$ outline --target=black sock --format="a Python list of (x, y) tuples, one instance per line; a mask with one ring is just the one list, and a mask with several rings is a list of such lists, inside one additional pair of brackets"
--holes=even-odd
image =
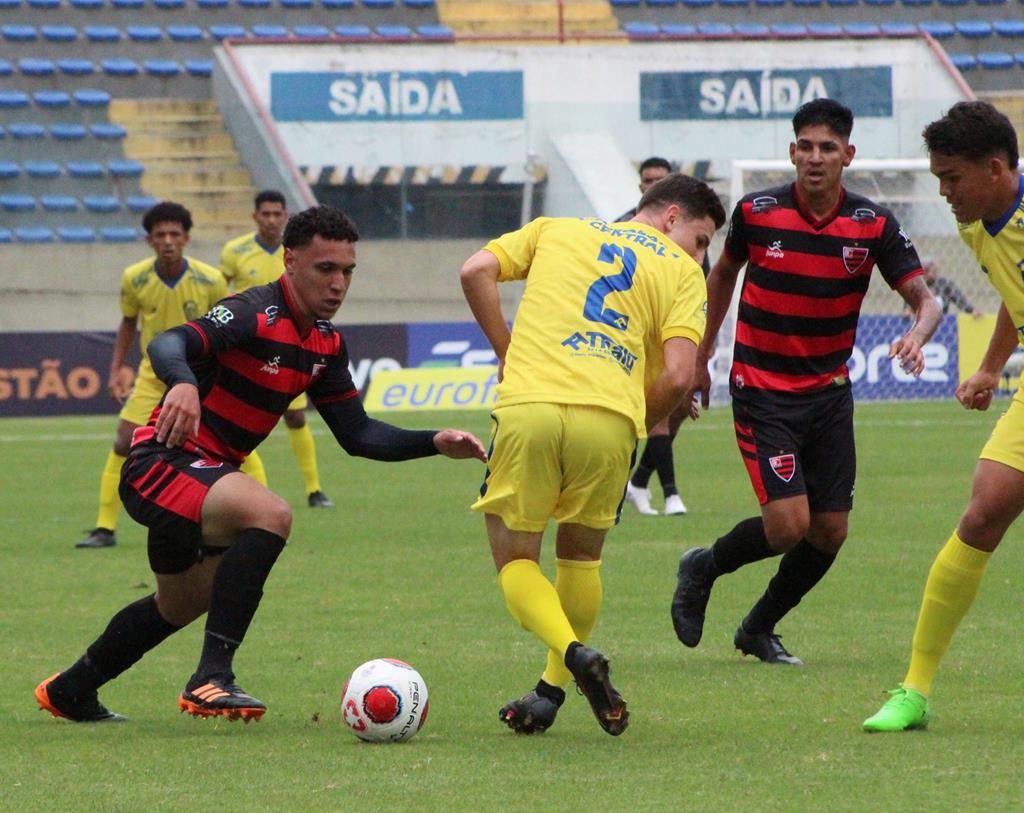
[(758, 516), (746, 519), (737, 524), (731, 531), (717, 540), (711, 548), (712, 560), (717, 571), (716, 575), (731, 573), (745, 565), (778, 555), (768, 544), (762, 518)]
[(165, 620), (159, 613), (154, 593), (125, 607), (115, 614), (102, 634), (87, 649), (84, 655), (69, 668), (60, 674), (47, 688), (50, 693), (72, 703), (95, 692), (100, 686), (116, 677), (142, 658), (144, 654), (181, 628)]
[(535, 690), (536, 694), (552, 701), (557, 707), (561, 707), (565, 699), (565, 691), (560, 687), (548, 683), (542, 679), (538, 681)]
[(836, 559), (836, 555), (821, 551), (811, 545), (806, 539), (803, 539), (782, 557), (777, 573), (770, 582), (766, 591), (743, 621), (744, 630), (751, 633), (771, 633), (778, 622), (792, 609), (798, 605), (803, 597), (821, 580)]
[(649, 457), (651, 463), (657, 472), (664, 494), (666, 498), (673, 495), (678, 494), (675, 484), (675, 473), (672, 449), (672, 439), (667, 435), (649, 437), (645, 450), (644, 457)]
[(263, 595), (263, 586), (278, 556), (285, 545), (285, 539), (269, 531), (258, 528), (248, 528), (241, 532), (237, 540), (223, 555), (214, 575), (202, 652), (195, 676), (197, 680), (204, 681), (212, 677), (233, 679), (232, 665), (234, 654), (241, 643)]
[(642, 489), (647, 488), (651, 477), (655, 468), (655, 462), (651, 446), (651, 440), (650, 437), (645, 445), (644, 451), (630, 480), (631, 484), (636, 487)]

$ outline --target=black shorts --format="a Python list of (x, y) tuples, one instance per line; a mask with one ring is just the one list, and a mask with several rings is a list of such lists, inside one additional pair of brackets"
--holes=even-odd
[(806, 494), (810, 511), (848, 511), (852, 509), (856, 472), (856, 457), (853, 422), (853, 401), (851, 388), (847, 385), (801, 394), (735, 390), (732, 402), (737, 442), (755, 492), (761, 506), (773, 500)]
[(218, 479), (240, 470), (230, 463), (209, 458), (177, 448), (171, 449), (151, 440), (133, 446), (122, 468), (119, 493), (128, 514), (136, 521), (149, 529), (148, 552), (151, 569), (158, 574), (174, 574), (183, 572), (210, 555), (222, 553), (224, 549), (203, 544), (201, 526), (202, 505), (209, 490)]

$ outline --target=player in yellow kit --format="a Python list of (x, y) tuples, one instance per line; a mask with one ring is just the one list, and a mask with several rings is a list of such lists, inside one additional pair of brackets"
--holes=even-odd
[[(498, 357), (500, 385), (494, 410), (489, 469), (474, 509), (483, 513), (499, 583), (512, 617), (548, 647), (547, 667), (534, 690), (502, 707), (499, 717), (513, 730), (527, 734), (548, 729), (565, 697), (564, 686), (574, 678), (603, 729), (614, 736), (623, 732), (629, 719), (625, 701), (610, 683), (607, 657), (584, 645), (597, 620), (602, 594), (599, 564), (605, 535), (618, 519), (638, 438), (674, 408), (693, 377), (696, 350), (705, 329), (706, 290), (700, 262), (716, 229), (724, 223), (725, 212), (715, 193), (701, 181), (678, 174), (665, 177), (643, 195), (633, 222), (609, 224), (597, 219), (540, 218), (491, 242), (467, 260), (462, 269), (462, 285), (471, 309)], [(526, 279), (526, 286), (511, 333), (502, 313), (497, 288), (499, 282)], [(550, 518), (557, 522), (555, 584), (539, 570), (540, 541)]]
[[(231, 284), (235, 292), (276, 281), (284, 271), (283, 249), (281, 239), (288, 218), (285, 197), (279, 191), (268, 189), (260, 192), (255, 196), (253, 218), (257, 227), (256, 231), (238, 237), (225, 244), (221, 256), (221, 271)], [(314, 441), (305, 417), (307, 398), (301, 394), (290, 405), (284, 416), (284, 421), (289, 431), (290, 442), (304, 480), (309, 507), (331, 508), (335, 504), (321, 491)], [(254, 455), (249, 458), (250, 464)]]
[[(153, 337), (166, 329), (200, 317), (228, 293), (224, 277), (217, 269), (184, 255), (192, 223), (190, 212), (178, 203), (161, 202), (144, 213), (142, 224), (147, 234), (147, 242), (156, 254), (156, 259), (145, 259), (126, 268), (122, 276), (120, 302), (123, 317), (118, 327), (112, 357), (108, 387), (110, 395), (123, 405), (113, 448), (109, 454), (101, 476), (98, 514), (95, 528), (75, 547), (84, 548), (110, 547), (116, 544), (115, 530), (121, 503), (118, 494), (121, 467), (128, 453), (133, 430), (147, 422), (152, 411), (164, 394), (165, 386), (154, 374), (146, 350)], [(138, 335), (142, 356), (137, 374), (124, 362)]]
[[(1017, 136), (1010, 121), (988, 102), (960, 102), (923, 131), (933, 173), (939, 180), (939, 192), (950, 204), (961, 234), (1002, 299), (993, 336), (978, 371), (958, 386), (956, 398), (965, 409), (987, 410), (997, 389), (1004, 365), (1024, 335), (1024, 183), (1020, 172)], [(911, 661), (905, 679), (879, 711), (862, 724), (868, 732), (907, 730), (926, 727), (929, 719), (929, 697), (937, 668), (956, 630), (972, 603), (991, 555), (1024, 508), (1024, 395), (1019, 388), (983, 448), (975, 471), (970, 500), (956, 530), (939, 552), (928, 575), (912, 645)]]

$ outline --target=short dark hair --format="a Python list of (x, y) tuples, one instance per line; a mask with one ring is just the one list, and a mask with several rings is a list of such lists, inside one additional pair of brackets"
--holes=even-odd
[(927, 125), (922, 134), (929, 152), (960, 157), (976, 162), (997, 154), (1005, 154), (1010, 169), (1016, 169), (1019, 162), (1018, 142), (1015, 130), (1009, 119), (990, 103), (984, 101), (958, 102), (941, 118)]
[(146, 211), (143, 216), (142, 225), (148, 235), (156, 224), (166, 222), (173, 222), (181, 225), (186, 234), (190, 232), (193, 222), (189, 210), (179, 203), (168, 201), (162, 201)]
[(318, 235), (327, 240), (355, 242), (359, 239), (357, 228), (350, 218), (338, 208), (326, 204), (309, 208), (290, 217), (286, 225), (282, 240), (284, 247), (291, 249), (306, 246)]
[(854, 117), (851, 109), (832, 99), (824, 98), (819, 98), (803, 104), (796, 112), (792, 120), (794, 134), (798, 135), (801, 130), (809, 126), (824, 125), (841, 137), (848, 138), (852, 132)]
[(643, 161), (640, 165), (638, 170), (639, 174), (642, 174), (644, 170), (652, 168), (662, 168), (669, 172), (672, 172), (672, 167), (669, 161), (664, 158), (656, 156), (652, 156)]
[(255, 196), (254, 203), (254, 209), (258, 209), (264, 203), (278, 203), (287, 208), (285, 196), (279, 190), (273, 189), (264, 189)]
[(679, 205), (690, 218), (710, 217), (715, 224), (716, 229), (721, 228), (725, 221), (726, 215), (723, 205), (717, 194), (704, 182), (691, 176), (680, 173), (673, 173), (659, 180), (644, 193), (637, 207), (638, 212), (650, 207), (663, 207), (674, 204)]

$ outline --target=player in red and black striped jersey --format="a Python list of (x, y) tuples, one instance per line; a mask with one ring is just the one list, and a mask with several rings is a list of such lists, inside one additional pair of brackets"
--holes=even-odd
[(348, 371), (348, 358), (342, 336), (330, 322), (345, 298), (355, 266), (356, 229), (342, 211), (320, 206), (293, 216), (284, 231), (285, 274), (276, 282), (222, 300), (203, 317), (163, 333), (148, 347), (154, 370), (169, 389), (147, 425), (137, 429), (121, 478), (121, 498), (132, 517), (149, 529), (148, 550), (158, 592), (122, 609), (74, 666), (38, 685), (35, 696), (43, 709), (75, 721), (123, 720), (99, 703), (97, 691), (171, 634), (207, 612), (206, 634), (199, 663), (180, 698), (178, 707), (195, 715), (259, 720), (267, 707), (237, 686), (231, 663), (262, 597), (263, 585), (289, 534), (292, 516), (287, 502), (237, 469), (245, 458), (271, 431), (296, 396), (306, 391), (342, 447), (351, 454), (389, 462), (433, 455), (487, 460), (482, 444), (472, 434), (455, 430), (407, 431), (367, 417)]
[(711, 588), (716, 578), (760, 559), (783, 554), (776, 576), (736, 631), (736, 648), (770, 663), (801, 664), (781, 644), (774, 627), (827, 572), (846, 538), (856, 472), (852, 398), (847, 363), (852, 353), (862, 301), (876, 265), (887, 284), (901, 294), (915, 318), (908, 332), (893, 343), (889, 353), (908, 374), (919, 375), (924, 367), (923, 348), (939, 324), (942, 310), (927, 289), (915, 248), (890, 211), (842, 187), (842, 170), (852, 162), (856, 150), (849, 142), (853, 112), (833, 100), (821, 99), (804, 104), (793, 118), (795, 140), (790, 146), (790, 158), (796, 169), (796, 183), (751, 194), (736, 203), (724, 252), (709, 276), (708, 328), (698, 355), (696, 388), (706, 409), (710, 384), (708, 365), (741, 268), (747, 266), (740, 297), (730, 382), (737, 442), (761, 508), (761, 515), (744, 520), (708, 548), (693, 548), (681, 557), (671, 612), (677, 636), (687, 647), (699, 644)]

